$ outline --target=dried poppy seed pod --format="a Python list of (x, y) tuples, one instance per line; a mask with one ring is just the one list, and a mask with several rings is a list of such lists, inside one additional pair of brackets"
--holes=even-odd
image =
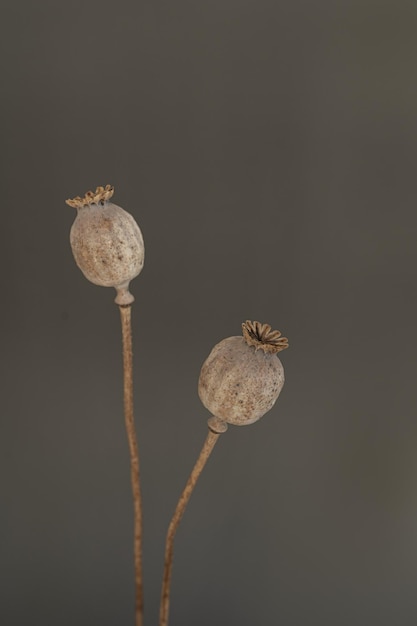
[(132, 216), (120, 207), (109, 202), (114, 192), (114, 188), (109, 185), (105, 187), (97, 187), (95, 192), (89, 191), (84, 196), (66, 200), (67, 204), (77, 209), (77, 216), (70, 231), (70, 240), (73, 253), (76, 263), (88, 280), (97, 285), (116, 288), (117, 294), (115, 301), (118, 305), (125, 306), (133, 302), (134, 298), (129, 291), (129, 282), (141, 272), (144, 262), (144, 244), (141, 230)]
[(243, 336), (229, 337), (216, 345), (202, 366), (198, 386), (199, 396), (205, 407), (218, 419), (233, 425), (246, 425), (254, 423), (273, 407), (282, 389), (284, 382), (284, 369), (277, 356), (278, 352), (288, 347), (288, 340), (278, 331), (272, 331), (270, 325), (247, 321), (242, 326)]

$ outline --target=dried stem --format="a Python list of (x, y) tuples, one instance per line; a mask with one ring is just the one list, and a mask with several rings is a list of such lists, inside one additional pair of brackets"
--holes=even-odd
[(135, 626), (143, 626), (143, 589), (142, 566), (142, 511), (139, 466), (139, 455), (134, 421), (133, 402), (133, 364), (131, 318), (131, 306), (119, 306), (121, 318), (123, 347), (124, 393), (124, 405), (125, 421), (130, 454), (131, 477), (134, 511), (134, 553), (136, 604), (135, 615)]
[(170, 587), (173, 561), (174, 541), (177, 530), (189, 500), (199, 477), (221, 433), (210, 430), (208, 434), (197, 461), (191, 473), (187, 483), (182, 493), (169, 526), (166, 538), (164, 571), (162, 589), (160, 611), (160, 626), (167, 626), (168, 622), (169, 605)]

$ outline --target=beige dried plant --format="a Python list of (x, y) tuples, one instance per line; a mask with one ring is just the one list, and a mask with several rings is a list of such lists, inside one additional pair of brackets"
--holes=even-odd
[(142, 512), (138, 446), (134, 418), (133, 393), (133, 371), (131, 309), (134, 298), (129, 289), (130, 281), (141, 272), (144, 262), (144, 244), (141, 230), (132, 216), (120, 207), (109, 202), (115, 191), (111, 185), (97, 187), (95, 192), (89, 191), (84, 196), (66, 200), (67, 205), (77, 209), (77, 215), (70, 232), (70, 241), (76, 263), (88, 280), (97, 285), (116, 288), (115, 302), (119, 305), (122, 331), (124, 406), (125, 421), (130, 455), (131, 480), (134, 510), (134, 553), (135, 575), (135, 618), (136, 626), (143, 626), (143, 586), (142, 563)]
[(272, 331), (270, 325), (247, 321), (242, 326), (243, 336), (229, 337), (216, 345), (202, 366), (198, 384), (198, 390), (201, 401), (212, 414), (208, 421), (209, 431), (197, 461), (184, 488), (169, 526), (166, 539), (164, 569), (160, 608), (160, 626), (167, 626), (168, 622), (175, 535), (197, 481), (220, 435), (226, 431), (229, 424), (242, 426), (254, 423), (273, 407), (284, 385), (284, 369), (277, 356), (278, 352), (288, 347), (288, 340), (278, 331)]

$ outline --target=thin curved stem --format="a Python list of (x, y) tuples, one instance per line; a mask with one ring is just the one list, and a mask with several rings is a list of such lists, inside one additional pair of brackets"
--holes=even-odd
[(143, 587), (142, 564), (142, 512), (138, 447), (134, 421), (133, 400), (133, 364), (131, 318), (131, 306), (119, 306), (121, 318), (123, 349), (124, 395), (124, 406), (125, 422), (130, 454), (131, 479), (134, 511), (134, 555), (135, 577), (135, 626), (143, 626)]
[(168, 622), (170, 591), (170, 587), (173, 561), (174, 543), (175, 535), (197, 481), (221, 433), (214, 433), (210, 429), (197, 461), (192, 471), (185, 487), (181, 495), (169, 526), (166, 538), (164, 571), (161, 597), (160, 614), (160, 626), (167, 626)]

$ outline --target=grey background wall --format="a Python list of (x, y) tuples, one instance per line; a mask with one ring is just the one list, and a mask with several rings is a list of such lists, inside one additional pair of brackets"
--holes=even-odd
[(219, 443), (193, 497), (177, 538), (170, 625), (411, 626), (417, 622), (417, 450), (415, 341), (417, 96), (415, 79), (417, 10), (415, 2), (256, 0), (74, 2), (4, 0), (2, 10), (2, 230), (3, 304), (1, 308), (2, 366), (0, 566), (0, 622), (6, 626), (108, 626), (133, 624), (132, 515), (127, 447), (123, 423), (119, 318), (112, 291), (90, 285), (75, 266), (67, 239), (75, 212), (63, 200), (108, 182), (116, 186), (115, 201), (133, 214), (143, 229), (146, 246), (145, 270), (133, 284), (136, 404), (142, 460), (145, 519), (146, 623), (156, 625), (166, 527), (178, 496), (205, 437), (207, 413), (197, 399), (199, 368), (215, 342), (238, 333), (245, 318), (269, 322), (290, 338), (290, 349), (282, 354), (287, 381), (275, 409), (255, 426), (230, 429)]

